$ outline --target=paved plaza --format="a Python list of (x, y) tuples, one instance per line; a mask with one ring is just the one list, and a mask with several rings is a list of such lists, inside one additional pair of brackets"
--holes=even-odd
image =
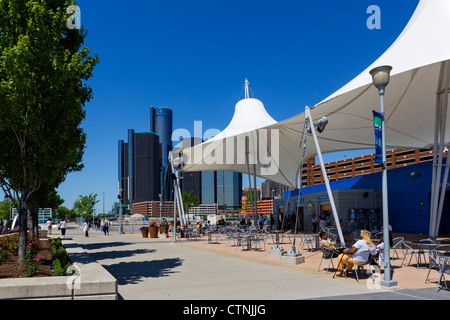
[[(118, 280), (119, 299), (130, 300), (299, 300), (307, 299), (364, 300), (380, 299), (397, 300), (419, 299), (424, 300), (450, 300), (450, 291), (442, 290), (436, 293), (436, 284), (433, 283), (424, 288), (405, 288), (399, 287), (395, 289), (378, 289), (368, 286), (365, 278), (358, 283), (354, 278), (343, 279), (333, 278), (332, 273), (318, 272), (316, 262), (310, 271), (303, 267), (283, 265), (272, 259), (253, 258), (252, 254), (240, 255), (215, 249), (214, 245), (208, 245), (205, 240), (192, 241), (181, 239), (176, 243), (172, 243), (172, 239), (157, 239), (143, 238), (137, 234), (128, 234), (120, 235), (113, 230), (108, 236), (99, 231), (91, 230), (87, 239), (80, 227), (70, 223), (66, 236), (79, 244), (99, 263)], [(257, 254), (266, 257), (265, 252)]]

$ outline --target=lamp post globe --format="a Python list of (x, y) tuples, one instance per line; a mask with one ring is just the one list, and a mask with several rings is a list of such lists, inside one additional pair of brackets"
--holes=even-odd
[(389, 66), (382, 66), (373, 69), (369, 72), (372, 76), (372, 81), (375, 87), (379, 89), (381, 87), (385, 87), (389, 84), (390, 80), (390, 73), (393, 67)]

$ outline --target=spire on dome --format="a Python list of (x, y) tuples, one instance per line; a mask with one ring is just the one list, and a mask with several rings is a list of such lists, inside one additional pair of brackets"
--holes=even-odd
[(245, 81), (245, 97), (243, 98), (248, 99), (249, 99), (249, 83), (247, 79)]

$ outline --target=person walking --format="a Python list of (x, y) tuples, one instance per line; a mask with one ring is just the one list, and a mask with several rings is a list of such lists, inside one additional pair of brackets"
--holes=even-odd
[(109, 236), (109, 223), (108, 219), (105, 219), (104, 221), (103, 230), (105, 235), (107, 235), (108, 234)]
[(312, 227), (312, 231), (313, 233), (317, 233), (317, 229), (318, 223), (317, 219), (316, 214), (312, 214), (311, 219)]
[(67, 226), (66, 223), (66, 219), (64, 218), (62, 218), (60, 222), (60, 228), (61, 234), (64, 238), (65, 236)]
[(48, 234), (52, 234), (52, 228), (53, 222), (51, 218), (48, 218), (47, 222), (46, 223), (48, 230)]
[(88, 219), (85, 219), (84, 224), (83, 222), (82, 228), (85, 233), (85, 237), (89, 237), (89, 223)]

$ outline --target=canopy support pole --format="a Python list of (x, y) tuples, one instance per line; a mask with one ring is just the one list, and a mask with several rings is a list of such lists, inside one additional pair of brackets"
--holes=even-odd
[[(178, 208), (180, 219), (180, 221), (181, 225), (185, 225), (186, 221), (182, 198), (179, 183), (179, 169), (175, 170), (173, 163), (173, 156), (171, 151), (169, 155), (168, 159), (170, 163), (170, 166), (174, 183), (174, 210), (176, 213), (176, 208)], [(174, 221), (175, 230), (176, 228), (176, 221)]]
[(247, 143), (246, 146), (246, 157), (248, 173), (249, 187), (249, 192), (247, 193), (250, 197), (250, 199), (247, 199), (247, 203), (249, 200), (252, 208), (252, 216), (254, 221), (256, 221), (255, 214), (256, 216), (255, 212), (254, 201), (256, 200), (253, 200), (252, 190), (251, 177), (249, 159), (249, 147)]
[(253, 177), (254, 181), (253, 186), (254, 184), (254, 206), (255, 210), (254, 219), (254, 225), (257, 226), (258, 222), (258, 213), (257, 209), (258, 199), (256, 185), (257, 185), (256, 178), (256, 164), (254, 164), (254, 173)]
[(442, 181), (442, 171), (444, 151), (444, 143), (449, 97), (450, 75), (449, 61), (443, 61), (441, 65), (438, 88), (436, 95), (435, 135), (434, 138), (432, 180), (431, 200), (430, 211), (430, 239), (435, 240), (438, 236), (445, 195), (446, 185), (448, 178), (448, 164), (447, 162), (444, 175), (444, 179)]
[(322, 171), (322, 173), (325, 183), (333, 214), (340, 241), (342, 245), (345, 245), (345, 242), (340, 224), (339, 219), (334, 200), (331, 190), (328, 177), (326, 171), (323, 160), (322, 155), (318, 141), (316, 132), (309, 106), (305, 107), (305, 108), (305, 117), (307, 122), (308, 120), (310, 126), (316, 148), (317, 153)]

